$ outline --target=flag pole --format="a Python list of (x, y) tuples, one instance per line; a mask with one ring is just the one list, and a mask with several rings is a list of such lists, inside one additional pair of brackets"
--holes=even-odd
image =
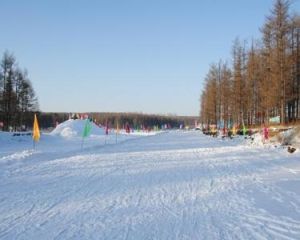
[(81, 150), (83, 150), (84, 138), (85, 137), (82, 137), (81, 146)]
[(116, 136), (116, 145), (118, 141), (118, 140), (119, 126), (118, 121), (117, 123)]
[(105, 133), (105, 146), (107, 142), (108, 130), (108, 120), (106, 120), (106, 124)]

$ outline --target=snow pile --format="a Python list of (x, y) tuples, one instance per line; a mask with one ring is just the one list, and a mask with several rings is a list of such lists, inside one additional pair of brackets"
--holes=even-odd
[(258, 132), (258, 133), (253, 134), (251, 137), (251, 144), (256, 146), (260, 146), (264, 145), (264, 139), (261, 133)]
[(12, 161), (21, 160), (26, 158), (32, 155), (34, 151), (32, 150), (25, 150), (21, 152), (16, 152), (10, 155), (5, 156), (1, 157), (0, 158), (0, 163), (6, 163), (10, 161)]
[[(58, 125), (50, 134), (51, 135), (56, 136), (60, 136), (66, 138), (79, 137), (82, 135), (86, 122), (86, 120), (82, 120), (78, 119), (74, 120), (72, 119), (70, 119)], [(98, 127), (95, 123), (91, 122), (92, 126), (91, 135), (103, 135), (105, 134), (104, 130)]]
[(261, 133), (257, 133), (253, 135), (251, 140), (251, 144), (257, 146), (262, 146), (267, 144), (276, 145), (291, 145), (297, 148), (300, 148), (300, 127), (295, 127), (297, 128), (293, 128), (286, 130), (288, 131), (281, 132), (272, 137), (268, 140), (264, 140), (264, 138), (262, 134)]
[(295, 127), (297, 128), (293, 128), (281, 133), (279, 137), (280, 141), (281, 141), (282, 145), (292, 145), (298, 148), (300, 147), (300, 127)]

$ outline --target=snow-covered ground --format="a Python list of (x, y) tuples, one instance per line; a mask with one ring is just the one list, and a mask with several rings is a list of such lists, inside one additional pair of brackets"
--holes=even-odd
[(117, 145), (113, 134), (107, 137), (103, 135), (93, 136), (85, 140), (84, 149), (81, 151), (81, 137), (66, 138), (52, 134), (44, 134), (36, 149), (32, 151), (32, 143), (30, 137), (13, 137), (7, 133), (0, 133), (0, 239), (300, 239), (300, 151), (290, 154), (282, 147), (263, 146), (256, 144), (252, 145), (241, 139), (225, 140), (205, 136), (198, 132), (171, 131), (161, 134), (145, 136), (120, 135)]

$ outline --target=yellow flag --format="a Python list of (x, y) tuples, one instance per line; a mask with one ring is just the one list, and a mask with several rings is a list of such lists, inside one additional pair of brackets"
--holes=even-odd
[(234, 124), (232, 128), (233, 135), (236, 135), (236, 128)]
[(39, 141), (40, 137), (40, 132), (38, 123), (37, 118), (35, 113), (34, 117), (33, 132), (33, 139), (35, 142)]
[(119, 134), (119, 125), (117, 121), (117, 134)]

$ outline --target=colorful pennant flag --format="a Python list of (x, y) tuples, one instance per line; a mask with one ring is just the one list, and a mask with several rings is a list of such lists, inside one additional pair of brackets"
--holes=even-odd
[(40, 138), (40, 132), (37, 118), (36, 114), (34, 114), (34, 118), (33, 129), (33, 140), (36, 142), (38, 142)]
[(88, 137), (91, 131), (92, 127), (91, 123), (89, 119), (87, 119), (85, 123), (85, 125), (82, 136), (83, 138)]
[(243, 127), (243, 135), (245, 136), (247, 132), (247, 130), (244, 124)]
[(235, 125), (233, 125), (232, 130), (233, 135), (236, 135), (237, 131)]

